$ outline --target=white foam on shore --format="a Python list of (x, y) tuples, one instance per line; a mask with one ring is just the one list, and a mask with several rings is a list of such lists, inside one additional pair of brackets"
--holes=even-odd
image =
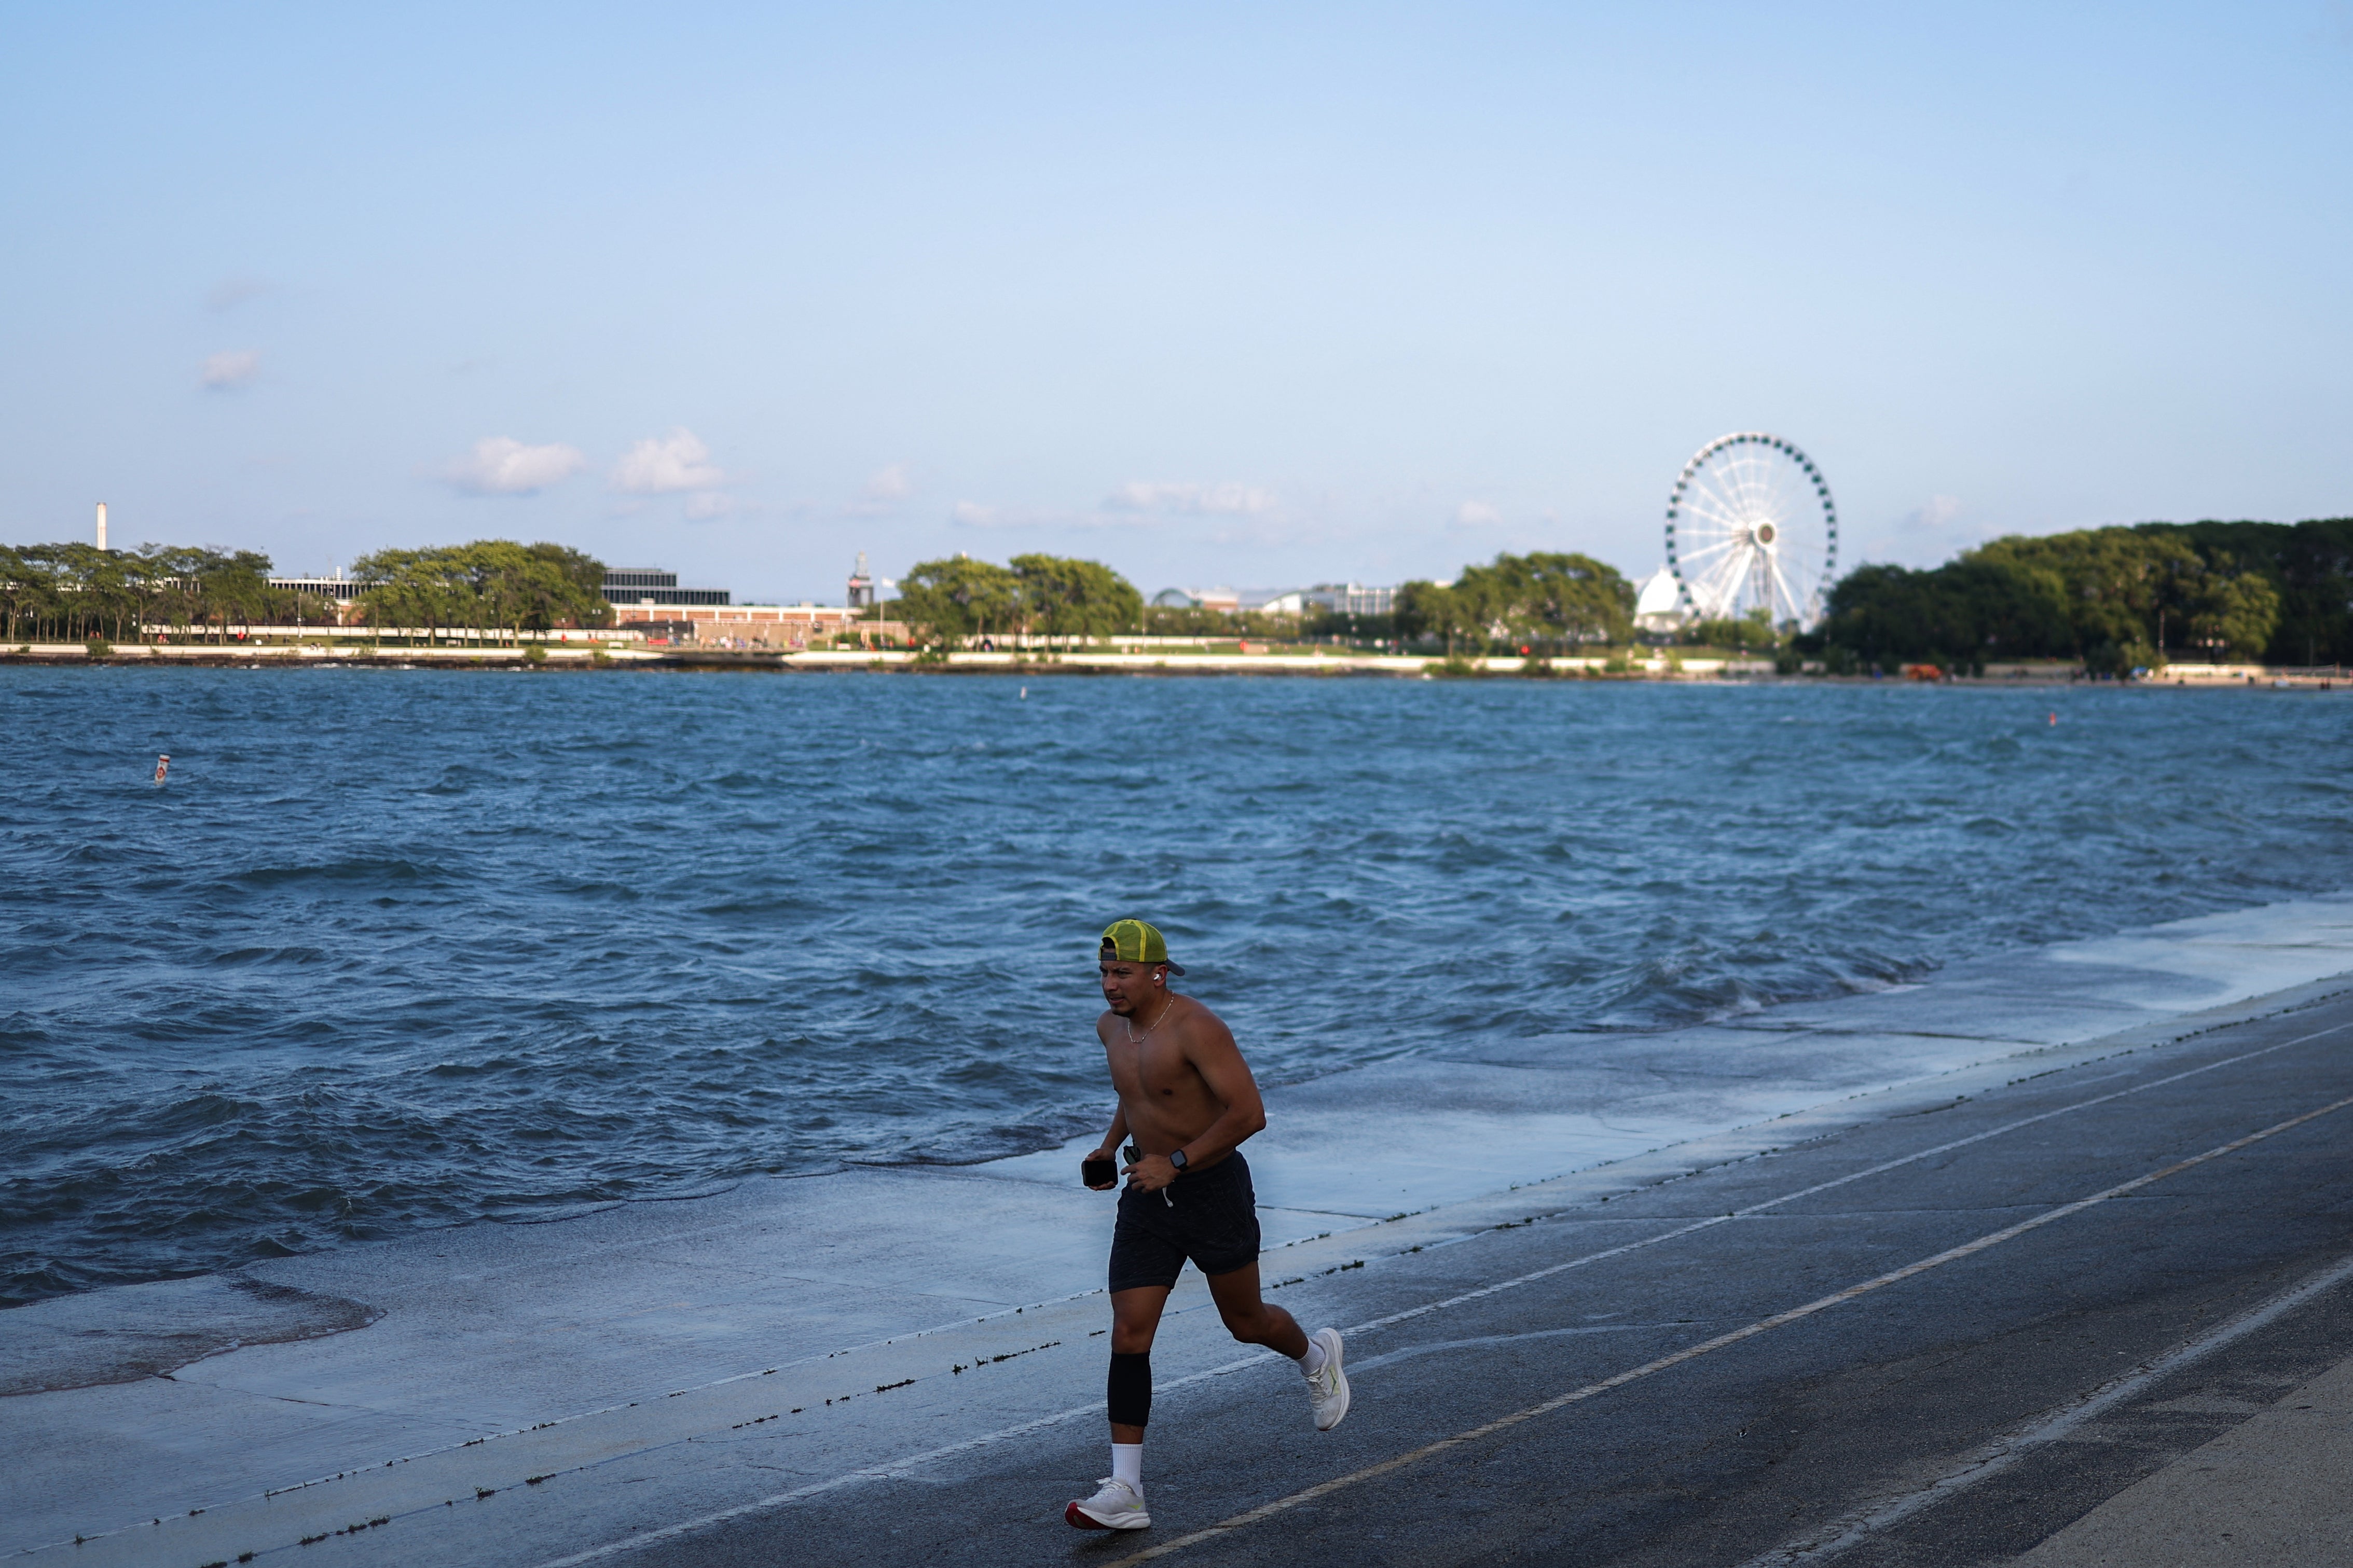
[[(158, 1377), (0, 1399), (0, 1550), (20, 1551), (157, 1519), (174, 1522), (173, 1562), (245, 1517), (237, 1500), (342, 1472), (318, 1507), (349, 1514), (364, 1484), (378, 1513), (575, 1466), (725, 1434), (801, 1404), (787, 1447), (812, 1477), (909, 1450), (910, 1434), (982, 1431), (1067, 1406), (1071, 1388), (1043, 1347), (1083, 1344), (1094, 1327), (1112, 1204), (1077, 1183), (1073, 1146), (974, 1167), (875, 1169), (752, 1184), (715, 1198), (629, 1205), (553, 1226), (468, 1227), (256, 1266), (246, 1277), (382, 1312), (369, 1328), (293, 1342), (243, 1346)], [(1274, 1277), (1326, 1265), (1389, 1216), (1419, 1214), (1381, 1237), (1438, 1238), (1514, 1188), (1585, 1173), (1598, 1192), (1726, 1156), (1705, 1142), (1794, 1115), (1852, 1120), (1852, 1098), (2153, 1026), (2353, 972), (2353, 900), (2327, 899), (2256, 908), (1957, 966), (1922, 985), (1768, 1010), (1731, 1023), (1652, 1035), (1576, 1035), (1373, 1065), (1270, 1092), (1270, 1129), (1250, 1145)], [(0, 1316), (0, 1352), (23, 1368), (66, 1342), (86, 1362), (108, 1332), (140, 1342), (213, 1331), (202, 1314), (222, 1291), (179, 1290), (178, 1321), (149, 1321), (129, 1292), (100, 1292)], [(135, 1531), (81, 1547), (76, 1560), (143, 1561), (155, 1537)], [(1175, 1335), (1165, 1375), (1201, 1370), (1230, 1348)], [(597, 1510), (574, 1501), (565, 1530), (594, 1532)], [(283, 1524), (310, 1505), (279, 1498), (270, 1517)]]

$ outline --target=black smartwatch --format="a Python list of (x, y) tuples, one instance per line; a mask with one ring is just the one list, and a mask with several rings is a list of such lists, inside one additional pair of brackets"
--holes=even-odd
[(1181, 1173), (1187, 1168), (1187, 1158), (1185, 1150), (1179, 1147), (1169, 1157), (1172, 1166)]

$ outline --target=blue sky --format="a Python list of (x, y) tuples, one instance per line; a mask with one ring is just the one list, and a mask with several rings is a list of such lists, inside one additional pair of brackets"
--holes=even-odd
[(63, 6), (0, 8), (1, 541), (87, 538), (92, 501), (111, 503), (114, 538), (254, 546), (306, 571), (386, 544), (553, 538), (761, 597), (836, 599), (855, 551), (892, 576), (916, 558), (1044, 550), (1103, 558), (1141, 585), (1402, 580), (1522, 548), (1581, 549), (1638, 574), (1657, 563), (1663, 498), (1684, 458), (1715, 434), (1763, 427), (1806, 447), (1838, 494), (1847, 557), (1929, 563), (1992, 534), (2155, 519), (2353, 513), (2353, 9), (2345, 5), (1380, 6)]

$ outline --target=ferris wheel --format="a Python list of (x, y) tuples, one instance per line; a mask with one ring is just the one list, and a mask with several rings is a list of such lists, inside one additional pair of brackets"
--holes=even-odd
[(1766, 433), (1739, 431), (1704, 445), (1684, 466), (1672, 491), (1665, 521), (1666, 563), (1679, 584), (1684, 609), (1701, 619), (1736, 619), (1760, 608), (1778, 629), (1810, 630), (1823, 618), (1825, 595), (1835, 571), (1837, 520), (1830, 490), (1815, 464), (1790, 442)]

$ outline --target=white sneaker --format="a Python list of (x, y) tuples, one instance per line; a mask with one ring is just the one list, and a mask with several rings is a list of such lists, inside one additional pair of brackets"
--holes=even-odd
[(1066, 1505), (1065, 1519), (1070, 1525), (1083, 1530), (1142, 1530), (1149, 1527), (1151, 1521), (1142, 1495), (1125, 1481), (1115, 1478), (1101, 1479), (1097, 1493), (1083, 1501), (1074, 1500)]
[(1321, 1432), (1335, 1428), (1346, 1415), (1350, 1404), (1350, 1388), (1343, 1369), (1343, 1342), (1337, 1330), (1327, 1327), (1311, 1336), (1312, 1342), (1324, 1349), (1324, 1364), (1314, 1373), (1304, 1373), (1315, 1427)]

